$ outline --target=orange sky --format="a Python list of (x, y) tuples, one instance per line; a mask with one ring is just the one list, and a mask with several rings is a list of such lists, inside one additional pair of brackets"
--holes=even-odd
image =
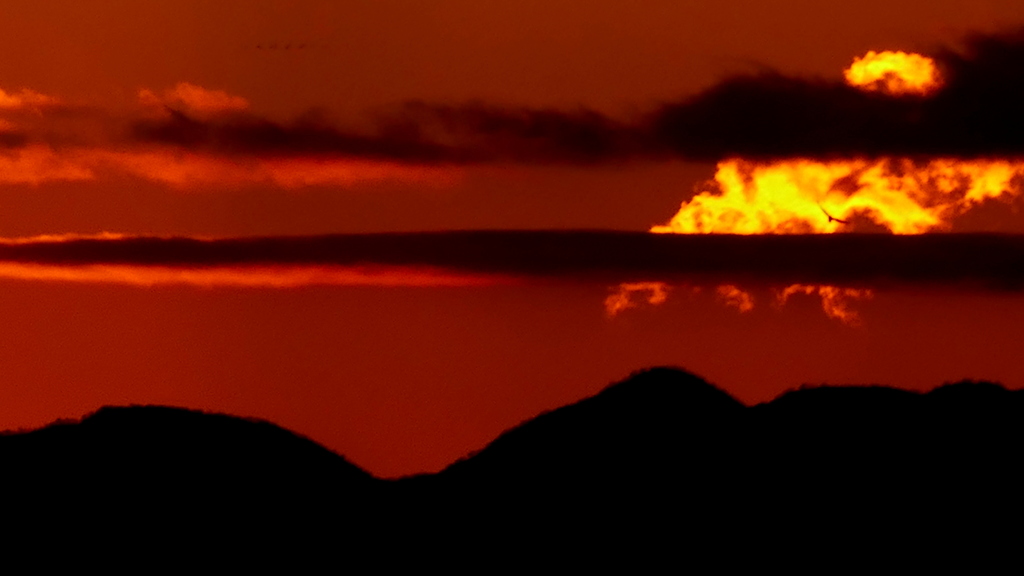
[[(926, 50), (958, 41), (966, 31), (1001, 31), (1024, 24), (1024, 6), (1012, 1), (877, 1), (848, 4), (813, 2), (646, 2), (642, 9), (625, 2), (564, 0), (547, 2), (453, 0), (441, 3), (394, 1), (349, 3), (305, 1), (186, 2), (181, 1), (27, 2), (7, 2), (0, 32), (0, 89), (11, 95), (25, 88), (57, 99), (74, 110), (38, 116), (25, 111), (10, 121), (73, 138), (96, 133), (97, 116), (145, 115), (139, 91), (163, 96), (183, 82), (244, 100), (255, 114), (287, 121), (313, 110), (345, 125), (366, 123), (374, 114), (411, 100), (443, 104), (478, 102), (516, 106), (590, 107), (623, 117), (695, 93), (728, 75), (773, 67), (785, 73), (838, 79), (854, 57), (872, 49)], [(711, 163), (637, 161), (602, 167), (552, 166), (541, 169), (499, 165), (423, 172), (363, 167), (330, 176), (301, 178), (311, 167), (228, 166), (212, 177), (199, 160), (175, 156), (172, 167), (152, 154), (129, 158), (120, 148), (118, 156), (80, 158), (64, 171), (92, 171), (89, 179), (70, 177), (42, 186), (10, 178), (0, 189), (0, 235), (17, 236), (58, 232), (122, 232), (201, 235), (302, 233), (469, 228), (606, 228), (638, 230), (664, 221), (699, 181), (712, 177)]]
[[(699, 183), (715, 176), (714, 162), (659, 158), (598, 163), (430, 163), (331, 155), (225, 154), (127, 139), (144, 124), (243, 112), (285, 124), (301, 119), (362, 128), (406, 101), (593, 110), (626, 119), (707, 88), (726, 76), (772, 68), (787, 74), (841, 80), (844, 67), (869, 50), (920, 50), (956, 43), (966, 32), (995, 32), (1024, 26), (1024, 4), (1017, 1), (872, 0), (858, 3), (721, 1), (495, 0), (260, 1), (8, 0), (0, 27), (0, 195), (0, 237), (102, 232), (203, 237), (472, 229), (610, 229), (640, 231), (667, 222)], [(963, 377), (999, 379), (1015, 387), (1024, 386), (1018, 350), (1024, 298), (1000, 293), (882, 291), (854, 304), (865, 321), (856, 328), (828, 318), (812, 296), (795, 295), (783, 310), (766, 303), (744, 314), (706, 293), (689, 296), (678, 290), (661, 306), (641, 306), (609, 319), (602, 305), (615, 287), (567, 282), (520, 285), (421, 287), (309, 286), (299, 288), (136, 286), (2, 278), (0, 285), (0, 428), (36, 426), (60, 417), (77, 417), (104, 404), (165, 403), (267, 418), (327, 444), (375, 473), (390, 475), (437, 469), (525, 418), (592, 393), (637, 369), (656, 364), (679, 364), (711, 379), (747, 402), (760, 401), (799, 383), (884, 383), (920, 389)], [(986, 205), (959, 218), (957, 230), (1024, 232), (1024, 218), (1010, 207)], [(3, 144), (25, 132), (28, 147)]]

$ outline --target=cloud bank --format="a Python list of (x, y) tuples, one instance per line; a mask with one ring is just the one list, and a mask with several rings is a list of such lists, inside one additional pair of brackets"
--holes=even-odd
[(838, 74), (832, 79), (795, 77), (773, 72), (732, 77), (696, 95), (660, 105), (654, 110), (631, 119), (618, 119), (587, 109), (567, 110), (503, 107), (479, 103), (460, 105), (410, 103), (377, 117), (377, 131), (361, 134), (311, 118), (284, 125), (244, 113), (200, 120), (182, 113), (135, 125), (132, 135), (139, 143), (154, 143), (240, 155), (333, 154), (420, 163), (543, 162), (589, 163), (673, 157), (712, 161), (739, 156), (751, 159), (910, 156), (986, 157), (1024, 154), (1024, 116), (1020, 103), (1024, 94), (1024, 31), (1007, 34), (967, 38), (962, 49), (941, 48), (932, 54), (942, 75), (942, 87), (929, 95), (893, 96), (848, 85)]
[[(199, 271), (234, 270), (308, 275), (310, 270), (349, 270), (344, 274), (393, 274), (397, 271), (423, 272), (453, 279), (445, 285), (485, 284), (489, 282), (544, 281), (594, 282), (607, 284), (653, 282), (780, 287), (798, 284), (859, 288), (913, 287), (1024, 290), (1024, 237), (1008, 235), (962, 234), (903, 236), (846, 234), (741, 236), (723, 235), (661, 235), (638, 233), (550, 231), (529, 232), (478, 232), (408, 233), (217, 239), (131, 237), (6, 240), (0, 244), (0, 276), (30, 278), (24, 273), (2, 272), (53, 267), (76, 270), (107, 268)], [(311, 281), (292, 284), (344, 283)]]
[(839, 81), (796, 78), (774, 73), (731, 78), (692, 98), (663, 106), (652, 122), (657, 141), (674, 152), (690, 158), (717, 159), (732, 156), (755, 158), (805, 157), (820, 158), (881, 155), (974, 157), (1019, 156), (1024, 150), (1024, 114), (1020, 104), (1024, 89), (1024, 32), (993, 36), (975, 36), (966, 40), (964, 50), (944, 48), (934, 54), (944, 85), (930, 96), (893, 97), (877, 92), (859, 90)]
[(373, 115), (367, 129), (343, 126), (322, 113), (307, 112), (288, 122), (262, 116), (241, 96), (184, 82), (164, 90), (140, 89), (137, 109), (128, 113), (74, 104), (24, 88), (0, 92), (0, 183), (38, 183), (56, 180), (92, 180), (114, 171), (175, 186), (267, 183), (286, 188), (386, 180), (445, 183), (458, 176), (460, 166), (488, 163), (552, 164), (591, 164), (678, 159), (712, 161), (740, 157), (750, 160), (902, 157), (1001, 158), (1024, 156), (1024, 31), (1005, 34), (969, 37), (960, 49), (940, 48), (931, 53), (943, 78), (941, 88), (927, 94), (896, 96), (846, 85), (838, 71), (835, 78), (805, 78), (770, 72), (730, 77), (704, 91), (623, 119), (583, 108), (567, 110), (501, 106), (480, 102), (464, 104), (409, 102)]

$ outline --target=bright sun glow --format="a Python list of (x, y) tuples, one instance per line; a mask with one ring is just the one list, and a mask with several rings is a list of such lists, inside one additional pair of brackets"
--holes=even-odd
[(849, 85), (868, 90), (876, 90), (892, 95), (927, 95), (940, 87), (939, 73), (933, 59), (918, 54), (895, 51), (887, 51), (879, 52), (871, 51), (862, 57), (856, 58), (849, 68), (843, 72)]
[[(707, 234), (789, 234), (834, 233), (867, 228), (884, 229), (896, 234), (916, 234), (950, 229), (952, 219), (987, 199), (1019, 196), (1024, 175), (1024, 163), (1001, 160), (965, 160), (938, 158), (924, 161), (901, 158), (818, 160), (797, 157), (759, 164), (734, 157), (719, 162), (714, 179), (706, 183), (667, 223), (650, 228), (656, 233)], [(927, 96), (942, 87), (936, 61), (919, 54), (892, 51), (870, 52), (856, 60), (843, 72), (848, 85), (894, 96)], [(870, 291), (843, 289), (837, 287), (796, 285), (782, 288), (777, 303), (782, 306), (792, 294), (817, 294), (822, 300), (823, 308), (830, 317), (851, 325), (860, 321), (847, 300), (871, 297)], [(719, 301), (744, 313), (754, 308), (753, 298), (738, 286), (718, 286)]]

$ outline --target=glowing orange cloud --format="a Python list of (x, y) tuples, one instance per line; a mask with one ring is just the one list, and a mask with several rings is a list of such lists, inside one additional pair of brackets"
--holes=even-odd
[(642, 282), (638, 283), (623, 283), (618, 285), (615, 292), (607, 297), (604, 303), (606, 312), (609, 317), (613, 317), (627, 309), (637, 307), (637, 303), (633, 299), (634, 295), (640, 295), (649, 305), (659, 305), (667, 301), (668, 286), (661, 282)]
[[(822, 307), (827, 316), (850, 326), (860, 326), (861, 319), (857, 311), (852, 308), (851, 300), (873, 298), (874, 292), (868, 289), (846, 288), (823, 285), (795, 284), (776, 290), (776, 305), (781, 308), (787, 303), (792, 296), (797, 294), (816, 295), (821, 299)], [(614, 317), (627, 310), (638, 307), (640, 303), (656, 306), (666, 302), (671, 287), (662, 282), (621, 283), (605, 301), (605, 311), (609, 317)], [(727, 307), (733, 308), (740, 313), (746, 313), (755, 309), (755, 303), (753, 295), (739, 286), (731, 284), (723, 284), (714, 288), (714, 296), (717, 301)], [(701, 292), (699, 287), (691, 286), (692, 293)]]
[(131, 238), (134, 236), (120, 233), (102, 232), (94, 234), (65, 233), (59, 234), (44, 234), (25, 237), (7, 238), (0, 238), (0, 246), (5, 245), (19, 245), (45, 243), (72, 242), (78, 240), (115, 240)]
[[(720, 161), (714, 180), (685, 204), (668, 223), (652, 227), (654, 233), (718, 233), (741, 234), (783, 233), (826, 233), (852, 230), (857, 221), (870, 222), (900, 235), (948, 229), (951, 219), (986, 199), (1020, 195), (1024, 163), (1005, 160), (961, 160), (941, 157), (925, 161), (902, 158), (852, 159), (823, 161), (795, 158), (757, 164), (737, 158)], [(934, 60), (918, 54), (872, 51), (857, 60), (844, 73), (849, 84), (868, 90), (880, 90), (892, 94), (926, 94), (941, 87)]]
[(816, 294), (820, 296), (825, 313), (830, 317), (849, 325), (860, 325), (861, 321), (858, 313), (851, 308), (849, 299), (864, 299), (873, 297), (873, 291), (866, 289), (838, 288), (833, 286), (805, 285), (797, 284), (786, 287), (778, 293), (777, 300), (780, 306), (784, 305), (793, 294)]
[(721, 285), (716, 288), (716, 294), (719, 300), (727, 306), (735, 308), (742, 313), (751, 311), (754, 307), (753, 297), (747, 292), (734, 285)]
[[(922, 162), (909, 159), (855, 159), (824, 161), (796, 158), (766, 163), (749, 162), (735, 158), (719, 162), (715, 176), (665, 224), (651, 227), (653, 233), (795, 234), (830, 233), (855, 229), (859, 222), (869, 222), (898, 234), (915, 234), (949, 228), (951, 219), (986, 199), (1020, 195), (1024, 163), (995, 160), (966, 161), (940, 158)], [(941, 86), (934, 60), (918, 54), (872, 51), (854, 61), (844, 74), (849, 85), (868, 90), (877, 90), (894, 96), (931, 94)], [(861, 322), (848, 300), (872, 297), (872, 291), (816, 285), (792, 285), (781, 290), (777, 296), (780, 307), (795, 293), (818, 294), (827, 316), (853, 326)], [(715, 290), (720, 300), (744, 313), (754, 308), (750, 294), (733, 285), (721, 285)]]
[(42, 108), (55, 105), (60, 102), (57, 98), (24, 88), (19, 91), (10, 93), (0, 89), (0, 110), (21, 110), (26, 109), (38, 111)]
[[(181, 147), (157, 143), (122, 145), (113, 144), (102, 128), (64, 119), (60, 126), (45, 126), (45, 134), (61, 134), (61, 128), (69, 128), (72, 132), (68, 140), (77, 144), (56, 146), (46, 143), (46, 137), (29, 138), (31, 144), (6, 148), (0, 156), (0, 183), (38, 185), (46, 182), (95, 180), (110, 174), (126, 174), (180, 188), (209, 185), (234, 186), (265, 184), (290, 189), (321, 185), (346, 186), (364, 182), (401, 181), (445, 186), (460, 176), (457, 168), (369, 158), (351, 157), (341, 154), (278, 154), (272, 155), (246, 154), (238, 155), (193, 151)], [(245, 111), (250, 105), (246, 99), (218, 90), (212, 90), (188, 83), (180, 83), (160, 94), (148, 89), (139, 90), (139, 100), (154, 115), (169, 116), (172, 109), (200, 119), (222, 114)], [(38, 112), (42, 108), (60, 103), (53, 97), (24, 89), (18, 92), (8, 93), (0, 89), (0, 111), (28, 110)], [(0, 132), (18, 133), (22, 126), (6, 118), (0, 118)]]
[(948, 228), (951, 219), (988, 198), (1012, 197), (1020, 194), (1024, 163), (999, 160), (974, 160), (936, 159), (922, 163), (908, 159), (851, 160), (821, 161), (796, 159), (760, 164), (734, 159), (719, 163), (714, 180), (704, 185), (707, 189), (682, 205), (678, 213), (666, 224), (652, 227), (651, 231), (661, 233), (719, 233), (742, 234), (780, 233), (828, 233), (851, 229), (851, 220), (860, 218), (899, 234), (914, 234)]
[(315, 158), (290, 157), (278, 158), (238, 158), (182, 152), (169, 149), (154, 149), (133, 151), (96, 150), (89, 155), (94, 166), (99, 166), (177, 187), (186, 187), (196, 185), (219, 185), (236, 186), (266, 183), (289, 189), (318, 185), (351, 185), (355, 183), (393, 180), (441, 185), (447, 184), (458, 178), (458, 172), (455, 168), (409, 165), (392, 162), (333, 157)]
[(163, 148), (136, 150), (114, 150), (99, 148), (78, 148), (56, 149), (40, 143), (0, 153), (0, 183), (36, 185), (53, 181), (80, 181), (97, 179), (100, 172), (124, 173), (180, 188), (198, 185), (240, 186), (265, 183), (288, 189), (319, 185), (343, 185), (390, 180), (438, 185), (446, 185), (459, 178), (459, 170), (451, 167), (409, 165), (393, 162), (332, 157), (318, 158), (287, 157), (279, 158), (237, 158), (184, 152)]
[(190, 83), (182, 82), (158, 95), (149, 89), (141, 89), (138, 94), (139, 102), (146, 106), (159, 108), (168, 107), (181, 111), (200, 116), (209, 116), (217, 114), (243, 111), (249, 107), (249, 102), (244, 98), (229, 94), (224, 91), (207, 89)]
[(38, 184), (50, 181), (73, 181), (90, 180), (96, 177), (93, 168), (80, 152), (72, 151), (63, 151), (59, 153), (50, 147), (43, 145), (32, 145), (26, 147), (9, 150), (0, 155), (0, 183), (19, 184)]
[[(207, 288), (225, 287), (290, 288), (311, 286), (447, 287), (482, 286), (518, 283), (517, 279), (507, 275), (454, 271), (434, 266), (301, 264), (279, 264), (159, 265), (110, 263), (63, 264), (0, 260), (0, 279), (59, 282), (117, 284), (144, 287), (167, 285), (183, 285)], [(85, 240), (115, 241), (134, 238), (130, 235), (105, 232), (97, 234), (54, 234), (17, 238), (0, 238), (0, 246), (55, 244)]]
[(896, 51), (885, 51), (881, 52), (869, 51), (865, 56), (855, 59), (851, 66), (843, 72), (849, 85), (868, 90), (876, 90), (892, 95), (927, 95), (940, 87), (939, 74), (934, 60), (919, 54)]
[(437, 269), (377, 266), (353, 267), (331, 266), (245, 266), (185, 267), (106, 264), (74, 265), (58, 265), (10, 262), (0, 262), (0, 278), (11, 280), (114, 284), (144, 287), (167, 285), (184, 285), (205, 288), (293, 288), (309, 286), (449, 287), (482, 286), (515, 282), (511, 279), (497, 276), (456, 273)]

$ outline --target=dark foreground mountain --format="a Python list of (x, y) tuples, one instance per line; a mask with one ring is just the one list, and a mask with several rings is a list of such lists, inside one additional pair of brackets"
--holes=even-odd
[(1024, 394), (989, 383), (958, 383), (921, 394), (880, 387), (811, 388), (787, 393), (773, 402), (749, 408), (696, 377), (677, 370), (657, 369), (637, 374), (591, 398), (542, 415), (502, 435), (483, 450), (437, 474), (388, 481), (376, 479), (326, 449), (268, 423), (162, 407), (105, 408), (77, 423), (62, 423), (28, 433), (0, 436), (5, 525), (59, 550), (85, 549), (97, 557), (199, 559), (212, 556), (231, 563), (332, 561), (335, 567), (422, 567), (432, 564), (488, 571), (499, 565), (615, 566), (683, 568), (782, 564), (821, 568), (886, 561), (941, 564), (971, 556), (972, 564), (1016, 549), (1023, 515)]

